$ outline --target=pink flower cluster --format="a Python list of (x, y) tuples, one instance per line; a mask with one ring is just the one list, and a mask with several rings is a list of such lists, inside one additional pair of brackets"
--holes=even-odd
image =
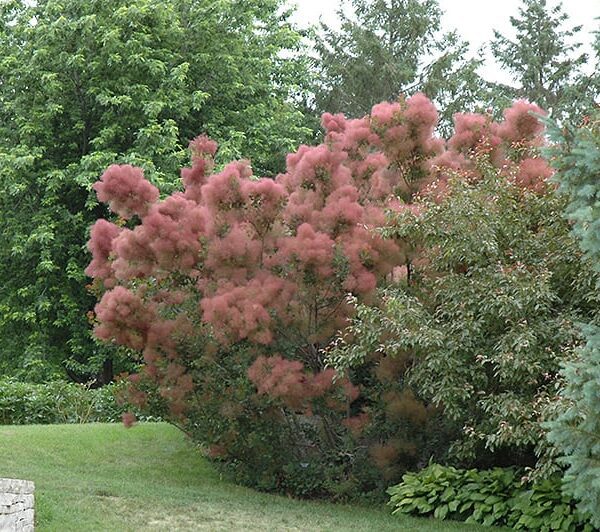
[[(357, 390), (346, 380), (335, 380), (335, 371), (331, 369), (326, 369), (315, 374), (306, 373), (303, 363), (296, 360), (289, 360), (277, 355), (269, 357), (259, 356), (249, 369), (248, 374), (250, 380), (257, 388), (258, 394), (263, 394), (282, 401), (285, 405), (292, 409), (310, 412), (312, 400), (330, 395), (328, 401), (331, 408), (343, 408), (343, 403), (347, 400), (354, 401), (357, 396)], [(337, 397), (334, 392), (338, 392)]]
[(112, 341), (120, 345), (124, 345), (136, 350), (142, 350), (146, 344), (148, 330), (153, 322), (154, 314), (153, 310), (147, 306), (141, 297), (129, 289), (122, 286), (117, 286), (105, 293), (96, 308), (96, 313), (99, 324), (95, 330), (95, 335), (104, 340)]
[[(292, 298), (296, 289), (295, 284), (265, 272), (261, 273), (241, 286), (230, 282), (221, 283), (214, 294), (203, 298), (200, 304), (200, 308), (205, 321), (214, 325), (214, 334), (223, 343), (232, 343), (246, 338), (260, 344), (270, 344), (273, 340), (273, 320), (271, 313), (276, 310), (283, 320), (288, 320), (286, 305)], [(221, 323), (225, 327), (218, 327)]]
[(543, 192), (552, 174), (551, 170), (538, 155), (538, 149), (543, 143), (543, 125), (537, 117), (545, 114), (538, 106), (520, 99), (503, 112), (504, 120), (498, 123), (492, 120), (491, 116), (472, 113), (454, 115), (455, 133), (448, 141), (447, 150), (431, 163), (437, 170), (442, 169), (437, 175), (436, 187), (443, 188), (443, 184), (438, 181), (445, 176), (443, 169), (449, 169), (455, 173), (459, 170), (472, 177), (477, 177), (478, 172), (472, 160), (473, 156), (486, 156), (492, 164), (506, 175), (514, 178), (517, 185), (535, 192)]
[(129, 165), (111, 165), (104, 173), (94, 187), (100, 201), (108, 203), (112, 211), (125, 218), (129, 218), (134, 215), (143, 216), (147, 212), (149, 205), (158, 200), (159, 192), (157, 188), (145, 179), (142, 169)]
[(112, 264), (115, 277), (120, 280), (126, 280), (138, 277), (142, 278), (152, 275), (161, 278), (175, 271), (190, 272), (197, 264), (201, 246), (200, 239), (210, 225), (210, 218), (207, 211), (181, 194), (175, 194), (162, 201), (151, 205), (141, 224), (132, 229), (123, 229), (113, 242), (115, 258)]
[(101, 280), (106, 288), (112, 288), (115, 283), (112, 267), (109, 258), (112, 251), (113, 242), (120, 232), (120, 228), (114, 224), (103, 219), (99, 219), (93, 225), (90, 232), (90, 239), (87, 246), (92, 254), (92, 260), (85, 271), (86, 275)]

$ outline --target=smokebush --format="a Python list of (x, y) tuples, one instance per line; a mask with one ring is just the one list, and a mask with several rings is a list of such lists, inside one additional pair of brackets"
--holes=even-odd
[(536, 154), (542, 127), (530, 113), (540, 108), (518, 101), (499, 124), (479, 115), (456, 116), (456, 133), (448, 144), (434, 135), (438, 112), (424, 94), (374, 106), (370, 116), (349, 121), (341, 115), (324, 114), (325, 141), (317, 147), (302, 146), (287, 158), (287, 171), (274, 179), (256, 178), (248, 161), (234, 161), (214, 174), (215, 142), (200, 136), (191, 143), (192, 166), (181, 171), (183, 189), (163, 199), (136, 167), (112, 165), (95, 185), (100, 200), (107, 202), (115, 216), (112, 221), (99, 220), (92, 228), (89, 246), (93, 258), (87, 270), (100, 299), (95, 311), (96, 337), (132, 349), (143, 370), (130, 377), (130, 402), (140, 408), (148, 405), (204, 443), (208, 454), (232, 467), (241, 480), (265, 489), (279, 489), (302, 495), (330, 495), (341, 498), (381, 488), (446, 447), (444, 430), (436, 440), (429, 436), (440, 424), (441, 409), (409, 385), (406, 375), (414, 354), (373, 352), (356, 366), (340, 365), (340, 372), (326, 366), (326, 347), (355, 314), (358, 304), (378, 305), (378, 288), (413, 273), (420, 249), (409, 239), (389, 238), (377, 231), (386, 225), (386, 209), (400, 216), (416, 215), (428, 206), (423, 198), (439, 201), (449, 193), (451, 176), (461, 172), (466, 180), (481, 173), (473, 152), (480, 152), (486, 163), (521, 190), (534, 194), (545, 191), (549, 168)]

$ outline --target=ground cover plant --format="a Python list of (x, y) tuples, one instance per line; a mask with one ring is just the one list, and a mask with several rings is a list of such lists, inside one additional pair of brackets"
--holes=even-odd
[(279, 531), (398, 530), (399, 525), (403, 530), (441, 531), (484, 529), (451, 522), (439, 524), (428, 519), (398, 518), (391, 516), (384, 507), (351, 506), (293, 500), (289, 498), (259, 493), (224, 480), (198, 450), (181, 432), (166, 424), (141, 424), (128, 431), (121, 425), (87, 424), (83, 425), (25, 426), (0, 426), (0, 476), (31, 479), (36, 484), (36, 530), (43, 532), (116, 531), (161, 530), (166, 531), (193, 530), (224, 531), (228, 530)]
[(395, 515), (432, 515), (439, 520), (452, 519), (489, 526), (507, 526), (516, 530), (541, 531), (551, 530), (592, 532), (594, 528), (589, 521), (589, 516), (582, 515), (576, 508), (576, 500), (561, 493), (562, 478), (558, 475), (531, 483), (523, 479), (523, 470), (500, 468), (489, 470), (461, 470), (436, 464), (431, 464), (420, 472), (404, 474), (402, 483), (389, 488), (390, 499), (389, 503)]

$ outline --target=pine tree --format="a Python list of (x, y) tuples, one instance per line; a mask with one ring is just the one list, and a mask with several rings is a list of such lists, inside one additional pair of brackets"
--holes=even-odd
[(339, 32), (323, 24), (316, 40), (317, 59), (316, 66), (320, 74), (320, 83), (316, 95), (316, 107), (319, 112), (341, 112), (351, 117), (361, 117), (369, 113), (372, 106), (381, 101), (394, 101), (402, 93), (411, 93), (419, 89), (435, 102), (437, 107), (444, 110), (440, 124), (449, 131), (453, 113), (474, 107), (481, 93), (484, 81), (475, 72), (482, 61), (465, 58), (469, 45), (454, 32), (441, 35), (441, 11), (437, 0), (352, 0), (348, 9), (343, 5), (337, 13), (342, 26)]
[(581, 26), (568, 27), (568, 14), (564, 11), (561, 2), (552, 7), (544, 0), (524, 0), (518, 17), (509, 17), (516, 34), (514, 41), (495, 30), (495, 39), (490, 43), (493, 56), (502, 68), (514, 78), (514, 85), (496, 85), (497, 105), (504, 106), (510, 99), (525, 98), (545, 109), (557, 120), (561, 121), (567, 118), (576, 121), (593, 107), (594, 97), (598, 95), (598, 87), (594, 84), (594, 75), (586, 75), (582, 68), (588, 61), (588, 56), (580, 51), (581, 43), (573, 40), (581, 35)]
[[(568, 467), (565, 478), (567, 490), (580, 500), (580, 510), (591, 512), (594, 526), (600, 526), (600, 327), (600, 309), (595, 323), (588, 323), (583, 328), (588, 343), (580, 350), (578, 359), (564, 369), (566, 385), (563, 395), (566, 405), (562, 414), (551, 424), (550, 439), (564, 455), (563, 461)], [(552, 150), (562, 191), (569, 195), (568, 217), (574, 222), (573, 231), (580, 239), (582, 248), (596, 268), (600, 270), (600, 163), (600, 113), (596, 113), (595, 117), (577, 131), (552, 129), (553, 138), (561, 143)], [(599, 290), (589, 296), (598, 302)]]

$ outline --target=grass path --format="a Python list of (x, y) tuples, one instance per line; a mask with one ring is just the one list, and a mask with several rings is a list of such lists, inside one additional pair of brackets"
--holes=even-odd
[(37, 532), (140, 531), (303, 531), (408, 531), (485, 530), (463, 524), (391, 517), (385, 508), (352, 506), (292, 500), (285, 497), (259, 493), (222, 480), (214, 469), (175, 428), (164, 424), (141, 424), (127, 430), (121, 425), (90, 424), (86, 425), (22, 426), (0, 426), (0, 477), (31, 479), (36, 483), (36, 528)]

